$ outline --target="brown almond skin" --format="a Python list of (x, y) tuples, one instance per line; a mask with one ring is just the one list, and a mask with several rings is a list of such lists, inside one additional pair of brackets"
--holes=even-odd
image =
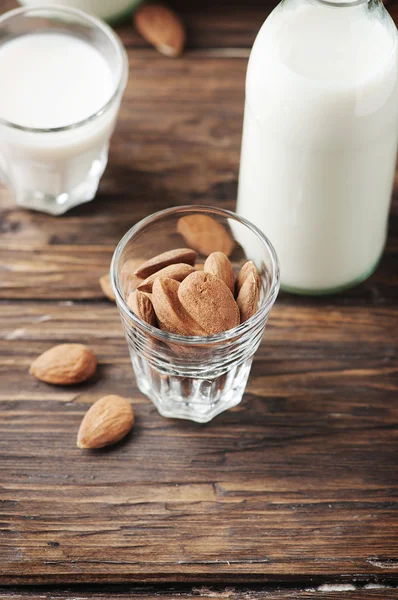
[(141, 36), (150, 43), (161, 53), (170, 57), (177, 57), (182, 54), (185, 43), (185, 29), (182, 21), (178, 15), (167, 6), (161, 3), (153, 2), (145, 2), (134, 11), (133, 21), (136, 27)]
[(133, 409), (129, 401), (122, 397), (115, 395), (108, 395), (97, 400), (89, 409), (85, 415), (80, 426), (77, 438), (77, 447), (84, 449), (93, 449), (100, 448), (116, 443), (126, 436), (131, 429), (134, 423), (134, 414)]
[(195, 251), (189, 248), (178, 248), (180, 249), (171, 250), (158, 255), (148, 260), (135, 270), (134, 274), (140, 278), (145, 279), (154, 273), (172, 264), (183, 263), (193, 266), (195, 263), (197, 255)]
[(228, 287), (234, 294), (234, 289), (235, 281), (234, 274), (231, 263), (226, 255), (222, 252), (212, 252), (207, 258), (204, 264), (204, 271), (213, 274), (223, 281)]
[(94, 375), (97, 365), (97, 359), (95, 354), (86, 346), (82, 344), (61, 344), (51, 348), (38, 357), (32, 364), (30, 368), (30, 373), (38, 379), (49, 384), (64, 385), (70, 385), (80, 383), (88, 379)]
[(147, 323), (153, 326), (157, 326), (156, 318), (152, 302), (149, 296), (145, 293), (136, 289), (135, 291), (131, 292), (128, 298), (127, 303), (132, 312), (141, 319)]
[(233, 328), (239, 325), (240, 319), (239, 310), (235, 301), (232, 293), (226, 284), (213, 274), (197, 271), (188, 276), (180, 285), (178, 292), (178, 296), (182, 305), (188, 314), (205, 330), (208, 335), (216, 334)]
[(152, 300), (159, 326), (163, 330), (180, 335), (191, 336), (207, 336), (206, 331), (197, 324), (187, 313), (180, 302), (178, 294), (180, 283), (172, 279), (166, 278), (156, 278), (152, 291)]
[(180, 282), (191, 273), (195, 270), (191, 265), (181, 263), (170, 265), (156, 272), (151, 275), (141, 283), (139, 285), (137, 289), (144, 292), (152, 292), (153, 283), (157, 277), (170, 278)]
[(239, 272), (236, 279), (235, 288), (236, 296), (238, 294), (245, 280), (251, 272), (252, 273), (257, 283), (258, 288), (260, 289), (260, 278), (257, 269), (252, 261), (247, 261), (242, 267)]
[(220, 251), (229, 256), (234, 248), (235, 243), (223, 225), (208, 215), (198, 214), (193, 214), (180, 218), (177, 224), (177, 230), (183, 237), (187, 244), (202, 254), (206, 256), (214, 252)]
[(246, 321), (257, 312), (260, 293), (260, 289), (256, 278), (252, 272), (249, 272), (242, 285), (238, 294), (236, 302), (239, 308), (240, 316), (240, 322), (242, 323)]

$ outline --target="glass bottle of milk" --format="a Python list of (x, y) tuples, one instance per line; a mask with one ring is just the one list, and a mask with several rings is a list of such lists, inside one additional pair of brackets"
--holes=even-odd
[(246, 96), (237, 212), (258, 225), (274, 244), (280, 260), (282, 286), (287, 290), (300, 293), (329, 293), (351, 286), (367, 278), (375, 269), (385, 245), (388, 215), (395, 168), (398, 132), (397, 29), (380, 1), (304, 0), (283, 0), (266, 20), (257, 37), (249, 61), (246, 84)]

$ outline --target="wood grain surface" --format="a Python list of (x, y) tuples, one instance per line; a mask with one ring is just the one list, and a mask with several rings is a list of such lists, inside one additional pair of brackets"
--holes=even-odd
[(1, 599), (6, 600), (191, 600), (195, 598), (199, 600), (317, 600), (362, 600), (393, 600), (398, 598), (398, 591), (396, 587), (378, 584), (369, 584), (362, 586), (351, 584), (324, 584), (303, 589), (294, 586), (287, 589), (259, 586), (230, 586), (223, 588), (216, 587), (194, 586), (190, 588), (145, 586), (136, 587), (118, 586), (101, 586), (101, 590), (93, 591), (86, 591), (79, 586), (70, 587), (64, 590), (52, 589), (30, 590), (26, 588), (0, 589)]
[[(394, 196), (387, 249), (375, 274), (364, 284), (339, 296), (312, 299), (280, 294), (256, 358), (243, 403), (207, 425), (164, 419), (137, 389), (115, 306), (103, 297), (97, 278), (107, 270), (115, 244), (130, 226), (150, 212), (173, 205), (196, 203), (235, 208), (247, 50), (271, 6), (218, 3), (217, 8), (179, 2), (190, 31), (188, 52), (179, 60), (166, 59), (147, 47), (126, 23), (118, 29), (129, 51), (130, 79), (112, 144), (109, 164), (96, 200), (59, 218), (17, 209), (7, 190), (0, 188), (0, 584), (141, 583), (183, 582), (231, 584), (302, 582), (298, 588), (203, 590), (138, 592), (168, 598), (201, 595), (206, 598), (318, 598), (333, 600), (344, 590), (317, 589), (328, 581), (349, 585), (372, 582), (395, 585), (398, 577), (397, 458), (397, 396), (398, 202)], [(76, 449), (76, 435), (83, 414), (94, 400), (109, 392), (131, 397), (138, 420), (131, 436), (114, 448), (93, 453)], [(101, 365), (93, 381), (72, 388), (52, 387), (34, 380), (27, 372), (32, 359), (55, 343), (85, 342), (97, 352)], [(0, 598), (86, 598), (86, 592), (25, 592), (8, 590)], [(363, 587), (346, 591), (344, 598), (394, 598), (397, 589)], [(135, 592), (108, 590), (106, 599), (133, 597)], [(101, 590), (90, 598), (105, 598)]]

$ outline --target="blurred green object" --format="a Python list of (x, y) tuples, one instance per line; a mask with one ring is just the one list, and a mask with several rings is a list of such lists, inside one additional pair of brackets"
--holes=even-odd
[(143, 0), (19, 0), (20, 4), (27, 6), (55, 5), (56, 6), (63, 6), (80, 9), (101, 18), (109, 23), (113, 25), (126, 19), (131, 16), (134, 10)]

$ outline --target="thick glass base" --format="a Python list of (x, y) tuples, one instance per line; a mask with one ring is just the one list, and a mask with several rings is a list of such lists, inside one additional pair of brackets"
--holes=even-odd
[(361, 275), (353, 280), (344, 284), (340, 286), (322, 289), (311, 289), (299, 288), (292, 286), (284, 285), (282, 281), (280, 287), (282, 291), (298, 295), (315, 296), (333, 295), (354, 287), (358, 285), (367, 279), (373, 274), (377, 267), (381, 259), (382, 254), (381, 254), (371, 268)]
[[(107, 165), (107, 151), (105, 150), (92, 162), (88, 173), (85, 179), (80, 183), (72, 188), (57, 194), (53, 194), (37, 190), (15, 188), (16, 201), (17, 205), (23, 208), (47, 213), (56, 216), (62, 215), (72, 208), (90, 201), (95, 197), (101, 177)], [(61, 184), (57, 187), (62, 189)]]
[(235, 366), (228, 372), (218, 377), (206, 379), (187, 377), (162, 373), (151, 367), (145, 359), (132, 353), (132, 362), (138, 386), (141, 392), (151, 400), (163, 417), (186, 419), (201, 423), (207, 423), (220, 413), (240, 403), (245, 389), (251, 366), (252, 358), (239, 365)]

